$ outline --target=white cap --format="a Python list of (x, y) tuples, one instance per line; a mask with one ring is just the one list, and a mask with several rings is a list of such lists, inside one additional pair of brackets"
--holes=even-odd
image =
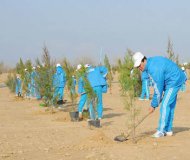
[(83, 65), (79, 64), (78, 63), (76, 71), (80, 70), (82, 66)]
[(27, 71), (27, 68), (23, 69), (26, 71)]
[(35, 65), (32, 69), (36, 70), (34, 69), (36, 69)]
[(85, 64), (85, 68), (89, 68), (91, 66), (89, 64)]
[(58, 63), (57, 62), (56, 67), (60, 67), (62, 66)]
[(186, 69), (183, 67), (180, 68), (184, 71)]
[(133, 56), (134, 67), (136, 67), (140, 66), (141, 62), (144, 57), (144, 55), (140, 52), (136, 52)]

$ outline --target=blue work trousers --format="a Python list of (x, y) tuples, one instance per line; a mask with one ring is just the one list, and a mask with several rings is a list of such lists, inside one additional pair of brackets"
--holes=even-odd
[(91, 119), (102, 118), (103, 114), (103, 110), (102, 97), (102, 86), (95, 86), (97, 87), (93, 87), (93, 89), (97, 97), (97, 101), (96, 106), (93, 106), (93, 102), (91, 101), (89, 109), (90, 115), (90, 117)]
[(85, 93), (80, 96), (80, 100), (78, 106), (78, 112), (82, 112), (87, 99), (87, 94)]
[(179, 92), (180, 87), (174, 87), (176, 88), (171, 88), (167, 89), (164, 93), (164, 96), (161, 104), (160, 111), (160, 116), (158, 130), (159, 131), (165, 133), (163, 132), (168, 132), (172, 131), (173, 125), (174, 113), (176, 105), (177, 96), (178, 90)]
[(21, 83), (17, 83), (16, 85), (16, 89), (15, 90), (17, 96), (19, 94), (22, 95), (22, 90)]
[(59, 100), (63, 100), (64, 92), (64, 87), (56, 87), (54, 92), (54, 96), (52, 97), (57, 98), (58, 102)]

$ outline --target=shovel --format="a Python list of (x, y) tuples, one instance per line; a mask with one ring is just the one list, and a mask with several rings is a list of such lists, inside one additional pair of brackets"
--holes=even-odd
[[(120, 142), (124, 142), (125, 141), (129, 139), (127, 138), (131, 135), (132, 131), (132, 129), (127, 135), (123, 134), (119, 135), (114, 138), (114, 140)], [(137, 122), (135, 126), (136, 129), (151, 113), (149, 113), (147, 114), (143, 117), (142, 118), (142, 119)]]

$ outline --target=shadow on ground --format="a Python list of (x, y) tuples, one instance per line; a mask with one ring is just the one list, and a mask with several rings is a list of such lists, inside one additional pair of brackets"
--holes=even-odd
[(104, 118), (112, 118), (118, 116), (124, 115), (124, 113), (109, 113), (111, 114), (107, 114), (102, 117)]
[(104, 122), (100, 124), (103, 126), (107, 126), (111, 125), (113, 121), (109, 121), (111, 122)]
[(104, 107), (103, 111), (104, 110), (105, 111), (114, 110), (108, 107)]
[(190, 127), (174, 127), (173, 130), (174, 134), (181, 133), (179, 132), (189, 131), (190, 129)]

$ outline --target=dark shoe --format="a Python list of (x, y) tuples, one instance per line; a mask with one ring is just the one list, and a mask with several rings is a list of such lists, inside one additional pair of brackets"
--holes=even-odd
[(59, 105), (62, 105), (63, 104), (63, 100), (61, 100), (57, 101), (58, 106)]
[(97, 128), (100, 128), (101, 127), (100, 122), (100, 120), (94, 120), (90, 119), (89, 121), (88, 119), (88, 125), (89, 127), (93, 126)]

